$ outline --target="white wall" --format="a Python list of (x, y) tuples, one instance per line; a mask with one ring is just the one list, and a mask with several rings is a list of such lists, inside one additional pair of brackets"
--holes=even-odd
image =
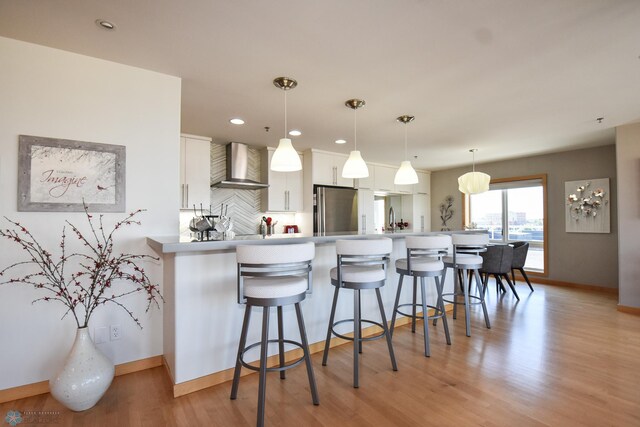
[(616, 132), (616, 150), (618, 193), (618, 222), (620, 230), (618, 246), (619, 268), (619, 305), (633, 307), (640, 307), (640, 184), (640, 123), (617, 127)]
[[(0, 37), (0, 191), (0, 214), (25, 224), (45, 247), (56, 253), (64, 220), (84, 225), (86, 221), (82, 213), (35, 213), (17, 212), (18, 135), (23, 134), (122, 145), (126, 146), (126, 210), (149, 209), (142, 217), (142, 226), (127, 229), (119, 235), (117, 249), (125, 252), (154, 254), (146, 245), (144, 236), (174, 234), (178, 228), (179, 139), (181, 82), (178, 78), (41, 46)], [(61, 319), (65, 307), (48, 302), (32, 305), (31, 300), (45, 295), (23, 285), (2, 285), (0, 291), (0, 390), (49, 379), (61, 365), (74, 339), (76, 327), (72, 318)], [(162, 312), (157, 310), (145, 315), (145, 296), (137, 295), (125, 302), (139, 316), (144, 328), (141, 332), (124, 311), (114, 306), (106, 306), (95, 313), (89, 325), (92, 333), (95, 327), (119, 324), (124, 332), (121, 340), (98, 345), (116, 364), (162, 354)], [(2, 240), (0, 244), (0, 269), (24, 258), (15, 244)], [(145, 263), (144, 268), (155, 283), (162, 283), (162, 270), (159, 263)], [(111, 224), (125, 214), (105, 214), (105, 221)], [(0, 217), (0, 226), (6, 229), (7, 222)]]

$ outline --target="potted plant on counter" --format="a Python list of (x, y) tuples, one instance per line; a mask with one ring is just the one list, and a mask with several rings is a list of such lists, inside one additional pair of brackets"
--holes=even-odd
[[(126, 296), (139, 293), (145, 294), (147, 301), (146, 312), (153, 306), (158, 307), (162, 297), (157, 284), (153, 284), (143, 269), (139, 265), (143, 260), (159, 260), (152, 255), (120, 253), (114, 252), (114, 236), (116, 232), (128, 226), (141, 224), (134, 218), (144, 210), (136, 210), (115, 224), (110, 232), (104, 227), (102, 214), (96, 222), (84, 203), (84, 211), (89, 225), (88, 232), (84, 233), (68, 221), (63, 229), (57, 255), (43, 247), (24, 225), (6, 218), (14, 227), (0, 230), (0, 236), (16, 243), (26, 254), (25, 260), (9, 265), (0, 271), (0, 285), (11, 284), (20, 284), (33, 287), (45, 294), (32, 302), (55, 302), (67, 308), (62, 317), (72, 314), (78, 327), (74, 344), (62, 368), (50, 382), (51, 393), (59, 401), (74, 411), (81, 411), (93, 407), (107, 390), (114, 376), (114, 364), (95, 347), (88, 333), (88, 325), (92, 315), (97, 309), (108, 304), (114, 304), (122, 308), (141, 329), (141, 322), (121, 300)], [(69, 251), (67, 238), (67, 225), (83, 247), (83, 251)], [(18, 277), (6, 279), (7, 274), (19, 270)]]

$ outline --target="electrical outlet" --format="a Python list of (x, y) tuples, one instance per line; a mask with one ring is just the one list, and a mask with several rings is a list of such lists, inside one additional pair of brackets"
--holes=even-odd
[(106, 325), (102, 327), (99, 327), (95, 328), (94, 333), (94, 342), (97, 344), (105, 343), (107, 340), (108, 334)]
[(111, 325), (110, 328), (110, 339), (111, 341), (118, 340), (121, 338), (121, 329), (120, 325)]

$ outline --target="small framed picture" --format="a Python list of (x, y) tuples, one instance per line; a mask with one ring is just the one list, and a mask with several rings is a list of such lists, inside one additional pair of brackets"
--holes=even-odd
[(93, 212), (125, 212), (125, 146), (23, 135), (19, 135), (18, 187), (18, 211), (39, 211), (43, 212), (64, 211), (83, 211), (83, 201)]

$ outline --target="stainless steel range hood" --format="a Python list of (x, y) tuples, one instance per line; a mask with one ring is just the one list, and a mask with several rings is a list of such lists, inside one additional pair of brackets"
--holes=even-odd
[(248, 145), (236, 142), (232, 142), (226, 145), (226, 179), (211, 185), (212, 188), (250, 189), (249, 190), (268, 188), (268, 184), (265, 184), (248, 179), (247, 180), (249, 163), (248, 160)]

